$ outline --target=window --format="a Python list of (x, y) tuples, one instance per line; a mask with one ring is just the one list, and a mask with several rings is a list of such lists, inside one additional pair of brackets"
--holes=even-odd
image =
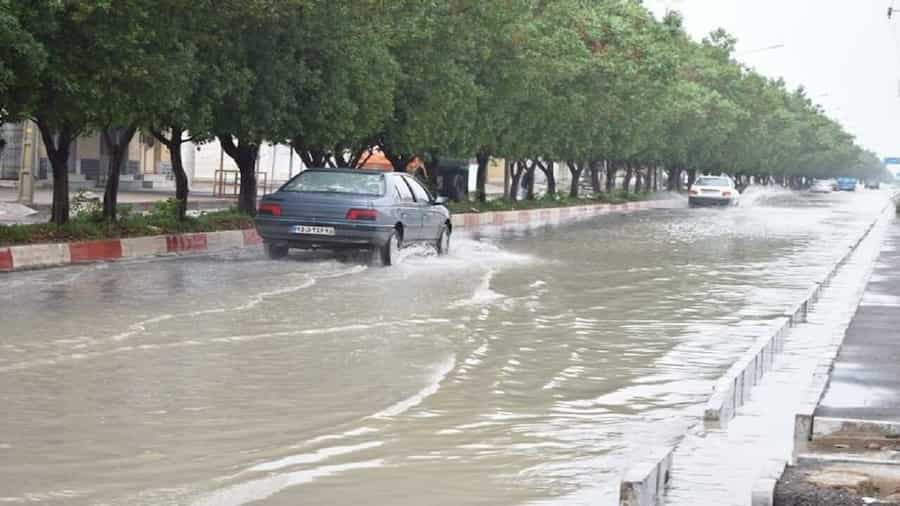
[(290, 181), (283, 187), (281, 191), (309, 193), (335, 193), (380, 196), (385, 194), (385, 185), (384, 176), (379, 173), (349, 172), (334, 171), (305, 171)]
[(701, 177), (696, 180), (694, 184), (697, 186), (722, 187), (730, 187), (731, 183), (728, 178), (718, 177), (710, 177)]
[(396, 190), (398, 201), (403, 202), (414, 202), (413, 196), (408, 186), (400, 177), (394, 179), (394, 185)]
[(417, 202), (422, 203), (428, 203), (433, 200), (430, 194), (415, 178), (404, 178), (410, 186), (415, 197)]

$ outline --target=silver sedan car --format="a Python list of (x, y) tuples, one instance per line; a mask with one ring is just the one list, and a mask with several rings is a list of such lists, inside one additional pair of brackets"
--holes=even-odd
[(392, 264), (399, 249), (409, 243), (432, 243), (441, 256), (449, 251), (452, 228), (449, 210), (443, 205), (447, 199), (436, 198), (414, 177), (401, 173), (385, 173), (368, 170), (340, 169), (309, 169), (296, 176), (274, 193), (263, 197), (258, 210), (256, 225), (269, 257), (275, 259), (286, 256), (290, 248), (311, 249), (376, 249), (384, 266)]

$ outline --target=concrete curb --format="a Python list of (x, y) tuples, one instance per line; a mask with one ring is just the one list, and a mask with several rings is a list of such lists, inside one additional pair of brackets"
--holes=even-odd
[(900, 422), (862, 420), (846, 418), (822, 417), (817, 417), (812, 432), (812, 439), (852, 434), (857, 434), (876, 435), (889, 440), (896, 441), (900, 436)]
[(786, 466), (786, 462), (782, 460), (774, 460), (769, 462), (761, 476), (754, 484), (751, 494), (751, 506), (774, 506), (774, 494), (777, 483), (785, 471)]
[(545, 224), (549, 225), (581, 220), (603, 215), (614, 214), (626, 214), (644, 210), (674, 208), (681, 206), (683, 202), (678, 200), (666, 199), (667, 200), (633, 202), (621, 204), (599, 204), (595, 205), (539, 209), (477, 213), (456, 214), (452, 216), (451, 222), (455, 230), (468, 230), (491, 227), (514, 228), (525, 225), (532, 226)]
[(620, 486), (620, 506), (656, 506), (665, 493), (665, 489), (670, 480), (673, 461), (674, 447), (657, 449), (645, 460), (630, 467), (627, 471)]
[(222, 251), (252, 246), (260, 244), (261, 240), (254, 229), (226, 231), (117, 239), (81, 242), (16, 246), (0, 249), (0, 272), (7, 272), (123, 259)]
[[(717, 383), (704, 411), (704, 420), (709, 426), (723, 428), (733, 418), (736, 410), (748, 400), (751, 390), (774, 365), (774, 357), (782, 351), (785, 337), (791, 328), (806, 321), (813, 306), (819, 299), (824, 289), (881, 220), (889, 205), (882, 212), (847, 249), (835, 263), (821, 282), (816, 282), (800, 302), (784, 313), (783, 317), (776, 322), (774, 331), (756, 342), (729, 370)], [(827, 368), (823, 363), (817, 368), (813, 386), (817, 391), (824, 378), (826, 383), (831, 365), (836, 355), (841, 343), (831, 343)], [(802, 437), (809, 432), (805, 429), (797, 434), (796, 429), (806, 427), (812, 429), (811, 416), (815, 408), (804, 405), (795, 419), (795, 437)]]
[[(262, 240), (254, 228), (213, 232), (170, 235), (69, 243), (40, 244), (0, 248), (0, 273), (87, 263), (167, 255), (180, 255), (213, 252), (261, 245)], [(636, 202), (616, 205), (604, 204), (589, 206), (481, 213), (459, 214), (451, 216), (454, 229), (469, 230), (493, 227), (527, 227), (565, 223), (607, 214), (624, 214), (645, 210), (679, 207), (680, 200), (665, 200)]]
[[(797, 410), (795, 415), (792, 458), (795, 462), (800, 454), (807, 452), (814, 433), (814, 415), (819, 403), (826, 393), (834, 363), (839, 353), (846, 334), (842, 334), (832, 339), (827, 349), (820, 359), (805, 396), (806, 400)], [(855, 242), (841, 257), (823, 280), (821, 286), (827, 285), (835, 276), (843, 265), (850, 260), (851, 256), (888, 212), (892, 213), (900, 194), (893, 195), (877, 219), (872, 222)]]
[(707, 403), (704, 412), (704, 420), (706, 424), (715, 427), (724, 427), (735, 416), (735, 412), (749, 400), (752, 389), (774, 365), (776, 355), (783, 350), (785, 339), (791, 327), (797, 324), (800, 318), (804, 318), (809, 307), (808, 299), (794, 310), (775, 320), (773, 331), (758, 339), (754, 344), (716, 383), (713, 394)]

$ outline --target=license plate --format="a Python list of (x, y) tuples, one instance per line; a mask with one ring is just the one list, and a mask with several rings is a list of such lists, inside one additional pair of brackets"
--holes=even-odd
[(301, 225), (291, 227), (291, 232), (295, 234), (317, 235), (326, 236), (335, 236), (335, 231), (334, 227), (307, 226)]
[(704, 189), (700, 191), (704, 194), (716, 194), (721, 193), (717, 190), (710, 190)]

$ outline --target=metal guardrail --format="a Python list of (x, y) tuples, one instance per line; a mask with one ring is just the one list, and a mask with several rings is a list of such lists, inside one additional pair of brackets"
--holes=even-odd
[[(213, 182), (213, 196), (220, 198), (232, 198), (237, 199), (240, 192), (241, 176), (239, 170), (230, 170), (220, 169), (215, 171)], [(260, 171), (256, 173), (257, 181), (257, 195), (264, 195), (270, 192), (270, 183), (267, 172)]]

